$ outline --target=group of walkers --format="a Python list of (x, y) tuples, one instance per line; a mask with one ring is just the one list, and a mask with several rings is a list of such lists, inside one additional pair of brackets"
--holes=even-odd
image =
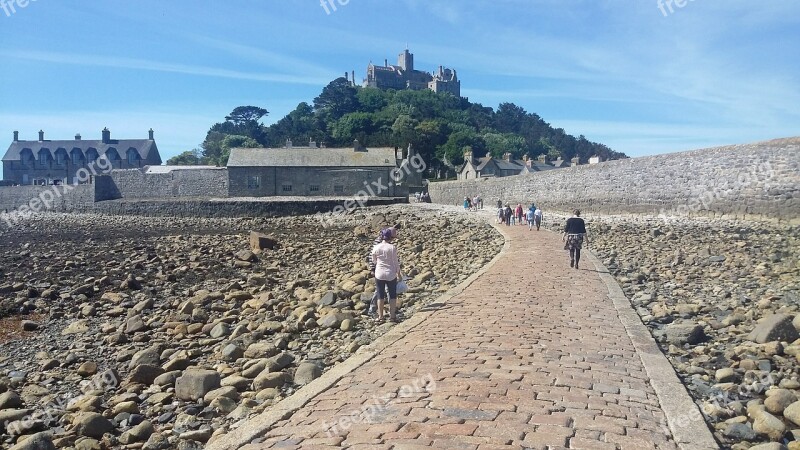
[(476, 211), (483, 208), (483, 199), (477, 195), (472, 198), (468, 197), (464, 197), (463, 206), (466, 211)]
[(537, 231), (539, 231), (543, 217), (542, 210), (533, 203), (525, 212), (521, 203), (514, 208), (507, 204), (504, 207), (502, 203), (499, 199), (497, 205), (497, 224), (516, 225), (528, 225), (531, 231), (535, 225)]
[[(501, 224), (505, 224), (506, 226), (527, 224), (531, 230), (535, 227), (539, 232), (543, 218), (543, 214), (541, 208), (532, 203), (528, 210), (523, 212), (523, 205), (518, 203), (514, 209), (508, 203), (504, 206), (501, 200), (497, 200), (497, 210), (496, 223)], [(588, 239), (584, 220), (580, 217), (581, 211), (577, 209), (573, 211), (573, 217), (569, 218), (566, 222), (563, 233), (562, 240), (565, 243), (564, 250), (568, 250), (570, 254), (570, 266), (578, 270), (581, 256), (581, 250), (584, 243), (588, 243)]]

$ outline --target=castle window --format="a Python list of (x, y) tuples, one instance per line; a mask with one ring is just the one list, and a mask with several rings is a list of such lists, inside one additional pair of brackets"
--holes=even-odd
[(334, 192), (337, 193), (343, 193), (344, 191), (344, 186), (342, 185), (334, 185)]
[(292, 190), (292, 185), (290, 184), (283, 184), (282, 187), (282, 191), (285, 192), (291, 192)]
[(310, 185), (309, 187), (309, 191), (313, 192), (317, 192), (320, 191), (320, 186), (318, 185)]
[(248, 179), (248, 189), (256, 189), (260, 188), (261, 184), (260, 181), (260, 176), (249, 176)]

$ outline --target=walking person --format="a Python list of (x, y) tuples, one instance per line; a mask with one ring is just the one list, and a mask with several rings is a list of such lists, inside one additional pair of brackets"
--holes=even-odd
[(580, 253), (584, 240), (588, 245), (588, 240), (584, 220), (580, 216), (580, 210), (575, 209), (574, 212), (574, 216), (568, 219), (566, 223), (562, 240), (565, 241), (565, 245), (564, 249), (570, 251), (570, 267), (574, 267), (576, 270), (579, 269)]
[(529, 231), (531, 231), (533, 226), (534, 220), (534, 212), (532, 209), (528, 209), (526, 213), (526, 219), (529, 226)]
[(539, 207), (537, 207), (534, 212), (534, 220), (537, 231), (539, 231), (543, 217), (543, 213)]
[(501, 224), (505, 222), (505, 215), (504, 208), (500, 207), (498, 207), (497, 212), (497, 221), (495, 221), (499, 224)]
[(470, 209), (470, 201), (468, 197), (465, 197), (463, 203), (464, 210), (467, 211)]
[(515, 214), (517, 221), (519, 225), (523, 225), (523, 218), (524, 218), (522, 205), (518, 204), (515, 210)]
[(511, 225), (511, 221), (513, 221), (513, 214), (512, 210), (508, 204), (507, 204), (504, 209), (505, 224), (509, 226)]
[(377, 321), (382, 323), (385, 319), (384, 312), (388, 289), (389, 313), (389, 317), (392, 322), (397, 322), (397, 283), (401, 276), (400, 269), (400, 264), (396, 246), (392, 243), (397, 234), (393, 228), (387, 228), (381, 232), (381, 242), (372, 249), (372, 260), (375, 265), (375, 279), (378, 295), (378, 314)]

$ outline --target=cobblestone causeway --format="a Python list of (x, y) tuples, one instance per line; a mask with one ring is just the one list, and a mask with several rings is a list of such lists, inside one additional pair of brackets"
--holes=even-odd
[(559, 235), (544, 231), (528, 231), (527, 226), (503, 227), (510, 244), (505, 255), (463, 292), (451, 299), (403, 338), (308, 402), (305, 406), (267, 431), (263, 443), (246, 445), (243, 449), (300, 448), (305, 449), (339, 447), (386, 449), (670, 449), (677, 448), (665, 423), (664, 415), (640, 359), (594, 266), (586, 261), (580, 270), (571, 269)]

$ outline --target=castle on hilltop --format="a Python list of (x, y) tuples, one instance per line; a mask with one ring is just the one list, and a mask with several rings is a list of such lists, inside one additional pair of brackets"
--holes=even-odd
[(363, 87), (372, 87), (382, 89), (394, 89), (401, 90), (405, 89), (418, 90), (428, 89), (437, 92), (447, 92), (460, 98), (460, 83), (455, 70), (440, 66), (435, 74), (414, 69), (414, 55), (407, 49), (398, 55), (398, 65), (389, 65), (386, 59), (383, 66), (377, 66), (370, 62), (367, 69), (367, 77), (363, 83)]

